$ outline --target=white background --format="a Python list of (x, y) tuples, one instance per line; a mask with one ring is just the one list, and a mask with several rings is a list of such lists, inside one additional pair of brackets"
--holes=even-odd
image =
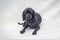
[[(31, 39), (55, 39), (59, 40), (60, 38), (60, 0), (0, 0), (0, 40), (4, 40), (7, 39), (5, 40), (19, 39), (28, 39), (26, 40)], [(18, 32), (21, 31), (23, 29), (22, 25), (18, 25), (17, 23), (18, 21), (22, 23), (23, 22), (22, 19), (22, 13), (25, 8), (28, 8), (26, 7), (31, 7), (32, 8), (41, 15), (43, 20), (42, 21), (41, 25), (39, 26), (41, 27), (37, 34), (38, 35), (32, 35), (33, 30), (29, 29), (27, 29), (27, 30), (23, 35)]]

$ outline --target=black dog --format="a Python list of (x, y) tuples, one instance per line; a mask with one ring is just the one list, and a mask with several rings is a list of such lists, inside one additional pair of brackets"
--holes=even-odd
[[(37, 32), (40, 28), (39, 24), (40, 24), (42, 20), (41, 16), (37, 13), (31, 8), (26, 8), (23, 12), (22, 18), (23, 16), (23, 21), (26, 21), (23, 23), (23, 27), (24, 27), (22, 31), (19, 32), (22, 34), (25, 32), (26, 28), (31, 27), (29, 28), (34, 29), (34, 32), (32, 33), (33, 35), (37, 34)], [(19, 22), (18, 24), (20, 24)]]

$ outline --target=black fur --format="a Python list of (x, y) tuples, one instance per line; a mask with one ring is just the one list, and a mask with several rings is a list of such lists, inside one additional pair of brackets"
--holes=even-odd
[[(34, 29), (34, 32), (32, 33), (33, 35), (37, 34), (37, 32), (40, 28), (39, 24), (41, 23), (42, 19), (40, 15), (41, 14), (36, 13), (32, 8), (26, 8), (23, 12), (22, 18), (23, 16), (23, 21), (25, 21), (23, 25), (24, 29), (23, 27), (22, 31), (19, 32), (22, 34), (24, 33), (26, 28), (31, 27), (29, 28)], [(25, 15), (29, 14), (27, 15), (31, 14), (30, 17), (32, 16), (32, 19), (27, 20), (27, 17), (29, 17)]]

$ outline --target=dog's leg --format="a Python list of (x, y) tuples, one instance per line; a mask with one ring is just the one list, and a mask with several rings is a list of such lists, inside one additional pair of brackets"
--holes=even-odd
[(35, 29), (33, 33), (31, 34), (36, 35), (37, 33), (37, 32), (40, 28), (40, 26), (35, 26)]
[(28, 25), (25, 25), (22, 31), (19, 32), (22, 34), (23, 34), (28, 27)]

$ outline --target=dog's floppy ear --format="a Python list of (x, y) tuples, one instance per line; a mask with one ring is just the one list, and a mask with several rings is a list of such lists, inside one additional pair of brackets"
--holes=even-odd
[(23, 22), (25, 20), (26, 12), (24, 10), (22, 16), (23, 18)]

